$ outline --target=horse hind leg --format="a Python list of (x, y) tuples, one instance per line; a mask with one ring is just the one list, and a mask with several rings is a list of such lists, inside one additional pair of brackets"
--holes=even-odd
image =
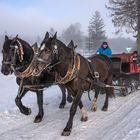
[(106, 94), (105, 103), (104, 101), (104, 106), (102, 107), (102, 111), (107, 111), (108, 109), (108, 89), (106, 88), (105, 90)]
[[(106, 97), (103, 108), (102, 107), (102, 111), (107, 111), (108, 109), (108, 101), (109, 99), (107, 98), (115, 96), (114, 93), (114, 89), (112, 88), (108, 88), (110, 87), (106, 88), (105, 87)], [(109, 85), (112, 85), (112, 76), (110, 75), (106, 81), (105, 83)]]
[(58, 85), (60, 88), (62, 93), (62, 97), (61, 104), (60, 102), (59, 108), (62, 109), (65, 107), (66, 103), (66, 90), (64, 86), (62, 85)]
[(68, 89), (67, 91), (68, 93), (67, 97), (67, 101), (70, 103), (71, 103), (73, 99), (71, 95), (71, 93)]
[(100, 87), (96, 87), (95, 90), (95, 94), (94, 98), (92, 102), (91, 111), (94, 112), (97, 110), (97, 102), (98, 96), (100, 92)]
[(88, 115), (86, 109), (83, 105), (82, 101), (80, 101), (79, 106), (80, 109), (82, 114), (81, 120), (82, 122), (86, 122), (88, 119)]

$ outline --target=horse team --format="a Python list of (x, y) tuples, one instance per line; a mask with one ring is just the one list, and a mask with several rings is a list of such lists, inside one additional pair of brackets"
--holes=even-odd
[[(59, 107), (63, 109), (67, 101), (72, 103), (70, 110), (69, 118), (67, 122), (66, 126), (62, 132), (62, 136), (69, 136), (71, 132), (73, 123), (73, 119), (77, 110), (78, 105), (80, 109), (82, 117), (81, 116), (81, 121), (84, 122), (88, 120), (88, 115), (86, 109), (83, 104), (81, 98), (83, 93), (86, 91), (88, 92), (92, 90), (95, 91), (94, 99), (93, 99), (91, 107), (91, 111), (97, 111), (97, 101), (99, 93), (104, 89), (106, 97), (101, 111), (108, 111), (108, 98), (114, 96), (114, 90), (112, 86), (112, 69), (111, 60), (107, 56), (103, 55), (95, 55), (85, 58), (79, 54), (75, 50), (75, 46), (72, 40), (67, 46), (61, 41), (57, 39), (57, 32), (55, 35), (50, 37), (48, 32), (46, 32), (45, 36), (39, 48), (38, 48), (36, 43), (31, 46), (25, 41), (17, 37), (11, 39), (7, 36), (5, 36), (5, 40), (2, 51), (3, 55), (2, 66), (1, 71), (4, 75), (8, 75), (14, 73), (16, 77), (19, 88), (15, 101), (19, 109), (23, 114), (28, 115), (31, 113), (31, 109), (23, 105), (21, 100), (28, 91), (36, 92), (39, 111), (34, 121), (36, 123), (41, 122), (44, 114), (43, 107), (43, 89), (51, 86), (55, 83), (59, 86), (62, 92), (62, 100)], [(66, 96), (66, 90), (68, 94)]]

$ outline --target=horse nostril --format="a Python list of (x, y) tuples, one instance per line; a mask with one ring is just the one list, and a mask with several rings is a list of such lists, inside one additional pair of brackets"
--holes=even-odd
[(1, 73), (4, 74), (4, 70), (5, 69), (1, 68)]
[(4, 71), (3, 74), (5, 75), (9, 75), (9, 72), (8, 71)]

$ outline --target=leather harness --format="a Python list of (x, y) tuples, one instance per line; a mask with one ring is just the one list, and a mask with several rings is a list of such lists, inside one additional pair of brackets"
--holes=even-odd
[[(33, 55), (32, 61), (31, 62), (29, 66), (22, 72), (16, 71), (14, 67), (13, 68), (13, 64), (11, 67), (14, 72), (15, 76), (21, 78), (28, 77), (32, 76), (32, 62), (34, 61), (35, 55), (35, 51), (33, 47), (32, 49), (34, 54)], [(23, 57), (24, 53), (22, 45), (18, 39), (17, 41), (19, 45), (19, 55), (18, 53), (20, 60), (21, 63), (23, 61)], [(15, 58), (15, 55), (14, 56)]]
[(66, 74), (64, 77), (61, 77), (60, 74), (56, 73), (56, 76), (55, 74), (56, 78), (56, 82), (58, 82), (60, 84), (65, 84), (73, 80), (76, 76), (80, 68), (80, 56), (79, 55), (75, 53), (74, 56), (73, 62), (74, 60), (73, 64), (70, 65)]

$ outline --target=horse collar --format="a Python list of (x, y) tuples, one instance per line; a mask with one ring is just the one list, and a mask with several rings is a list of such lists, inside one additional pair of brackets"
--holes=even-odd
[(73, 80), (76, 76), (80, 68), (80, 56), (78, 54), (74, 54), (74, 57), (70, 66), (69, 67), (67, 72), (65, 76), (63, 77), (60, 76), (60, 74), (56, 73), (56, 82), (60, 84), (65, 84)]

